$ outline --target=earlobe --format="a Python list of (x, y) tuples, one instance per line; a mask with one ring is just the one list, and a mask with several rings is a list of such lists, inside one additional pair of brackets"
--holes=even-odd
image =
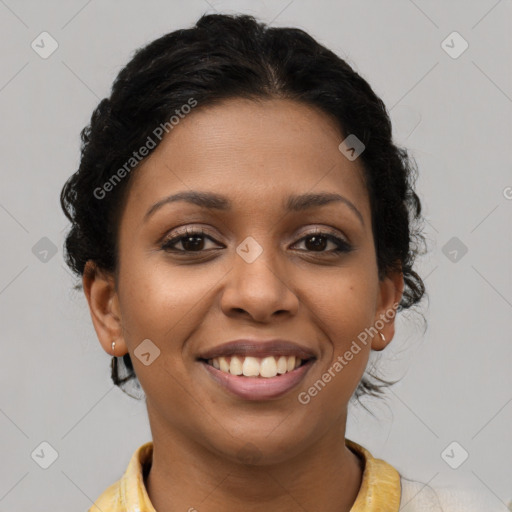
[(110, 355), (112, 355), (112, 342), (115, 342), (115, 355), (118, 357), (124, 355), (127, 351), (125, 342), (122, 333), (121, 319), (118, 298), (113, 277), (108, 273), (99, 268), (91, 259), (86, 264), (82, 278), (84, 292), (88, 303), (93, 324), (99, 340), (104, 350)]
[(404, 286), (403, 272), (392, 272), (379, 282), (379, 297), (374, 324), (375, 329), (379, 332), (373, 337), (372, 344), (372, 349), (378, 351), (383, 350), (393, 339), (395, 332), (395, 320), (397, 309), (402, 297)]

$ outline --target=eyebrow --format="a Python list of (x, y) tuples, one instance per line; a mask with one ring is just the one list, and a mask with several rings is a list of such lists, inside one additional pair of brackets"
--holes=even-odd
[[(232, 202), (226, 197), (217, 193), (194, 191), (184, 191), (169, 196), (162, 199), (150, 207), (144, 216), (144, 223), (159, 209), (165, 205), (179, 201), (183, 201), (191, 203), (206, 209), (212, 210), (229, 211), (232, 207)], [(363, 216), (353, 203), (345, 197), (336, 193), (310, 193), (289, 196), (285, 204), (286, 211), (298, 212), (313, 208), (337, 202), (347, 205), (356, 215), (364, 227), (364, 221)]]

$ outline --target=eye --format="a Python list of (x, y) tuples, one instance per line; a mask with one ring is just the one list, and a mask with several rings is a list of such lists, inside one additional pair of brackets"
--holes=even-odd
[[(202, 252), (204, 249), (205, 239), (215, 242), (212, 238), (205, 234), (203, 230), (202, 231), (187, 228), (184, 233), (178, 234), (170, 238), (166, 238), (163, 242), (161, 248), (166, 251), (171, 252)], [(175, 245), (182, 244), (183, 249), (176, 249)]]
[[(310, 252), (329, 253), (335, 253), (350, 252), (353, 248), (347, 241), (329, 232), (321, 231), (314, 231), (301, 238), (297, 243), (301, 242), (305, 242), (306, 247), (306, 251)], [(328, 250), (324, 250), (330, 242), (334, 247), (334, 249)]]
[[(175, 235), (171, 237), (166, 238), (161, 245), (161, 249), (170, 252), (177, 252), (188, 253), (195, 252), (199, 253), (205, 251), (205, 247), (206, 239), (215, 242), (213, 238), (205, 234), (203, 230), (196, 230), (187, 228), (184, 232)], [(337, 236), (329, 232), (321, 231), (314, 231), (301, 238), (297, 243), (304, 242), (306, 246), (305, 252), (330, 253), (346, 253), (354, 249), (348, 242)], [(333, 245), (334, 249), (325, 250), (329, 243)], [(182, 248), (176, 248), (181, 244)]]

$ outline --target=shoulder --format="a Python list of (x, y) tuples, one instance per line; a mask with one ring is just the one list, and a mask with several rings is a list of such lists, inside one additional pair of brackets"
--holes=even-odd
[(99, 510), (103, 512), (108, 512), (115, 511), (119, 510), (120, 502), (119, 498), (120, 494), (120, 483), (119, 481), (109, 486), (106, 490), (104, 490), (101, 494), (94, 502), (92, 506), (87, 512), (95, 512)]
[(144, 481), (144, 470), (152, 463), (153, 444), (151, 440), (138, 447), (133, 453), (126, 469), (120, 480), (109, 486), (96, 500), (88, 512), (125, 512), (129, 510), (137, 511), (155, 512), (148, 497)]
[(445, 486), (433, 487), (417, 481), (410, 480), (402, 476), (400, 479), (402, 489), (400, 505), (400, 512), (481, 512), (485, 510), (487, 512), (499, 512), (503, 510), (502, 504), (496, 498), (485, 492), (478, 492), (474, 490), (466, 488)]

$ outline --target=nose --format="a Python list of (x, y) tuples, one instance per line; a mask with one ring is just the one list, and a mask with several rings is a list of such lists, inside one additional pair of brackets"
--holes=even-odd
[(298, 312), (299, 300), (290, 283), (290, 273), (286, 271), (284, 264), (280, 264), (277, 256), (269, 250), (264, 250), (254, 261), (248, 262), (237, 253), (234, 257), (233, 269), (226, 276), (227, 282), (221, 300), (221, 307), (224, 313), (228, 316), (244, 315), (259, 323), (266, 323), (272, 320), (274, 316), (293, 316)]

